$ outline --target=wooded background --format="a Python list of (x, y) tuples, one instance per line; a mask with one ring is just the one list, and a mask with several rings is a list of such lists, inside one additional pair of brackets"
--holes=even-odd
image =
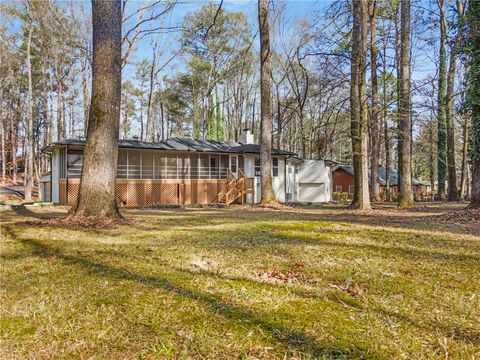
[[(351, 116), (352, 64), (358, 62), (358, 68), (365, 76), (365, 94), (360, 96), (358, 106), (365, 112), (363, 145), (368, 153), (368, 166), (379, 164), (396, 169), (402, 151), (412, 153), (408, 163), (414, 177), (437, 185), (440, 198), (446, 197), (446, 180), (452, 200), (466, 196), (472, 178), (468, 159), (470, 112), (467, 105), (465, 77), (467, 69), (465, 0), (452, 1), (438, 0), (416, 2), (376, 0), (353, 2), (341, 0), (307, 6), (303, 15), (293, 12), (294, 2), (270, 1), (271, 97), (273, 146), (292, 151), (307, 159), (327, 159), (346, 164), (353, 163)], [(120, 138), (156, 141), (174, 136), (216, 140), (237, 141), (243, 128), (251, 128), (258, 140), (260, 133), (260, 65), (258, 23), (252, 20), (248, 9), (240, 11), (230, 4), (221, 2), (187, 4), (192, 10), (186, 11), (185, 4), (174, 1), (128, 2), (122, 1), (122, 64), (123, 72)], [(0, 115), (3, 181), (9, 175), (14, 182), (20, 179), (19, 173), (30, 166), (35, 177), (48, 170), (48, 157), (41, 153), (41, 148), (54, 141), (86, 135), (91, 92), (92, 64), (91, 6), (87, 3), (71, 1), (2, 1), (0, 33)], [(408, 24), (401, 11), (403, 6), (410, 5)], [(354, 20), (363, 28), (356, 38), (355, 31)], [(402, 49), (408, 39), (412, 48), (405, 50), (402, 63)], [(355, 3), (363, 4), (355, 19)], [(412, 84), (402, 90), (402, 79)], [(401, 122), (402, 106), (407, 115)], [(358, 40), (359, 57), (354, 56)]]

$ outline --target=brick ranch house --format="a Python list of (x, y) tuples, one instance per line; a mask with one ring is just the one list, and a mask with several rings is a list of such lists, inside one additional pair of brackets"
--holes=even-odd
[[(260, 145), (253, 143), (253, 135), (246, 129), (238, 142), (217, 141), (174, 138), (157, 142), (146, 142), (134, 140), (123, 140), (119, 141), (116, 190), (118, 206), (135, 207), (175, 204), (215, 204), (254, 203), (259, 202), (261, 197), (260, 176)], [(321, 160), (301, 160), (295, 153), (284, 150), (272, 149), (272, 174), (274, 191), (279, 202), (327, 202), (332, 200), (332, 163)], [(42, 200), (63, 205), (73, 205), (77, 200), (83, 163), (83, 150), (86, 142), (81, 139), (70, 139), (53, 143), (42, 150), (51, 155), (51, 171), (42, 177)]]
[[(338, 165), (333, 169), (333, 189), (334, 193), (347, 193), (350, 200), (353, 197), (354, 191), (354, 176), (353, 167)], [(431, 191), (431, 187), (429, 182), (421, 181), (417, 179), (413, 179), (413, 191), (416, 196), (423, 196)], [(392, 169), (390, 171), (390, 190), (392, 198), (395, 199), (398, 195), (398, 174), (396, 170)], [(383, 199), (386, 197), (386, 170), (383, 166), (379, 166), (379, 173), (380, 193)]]

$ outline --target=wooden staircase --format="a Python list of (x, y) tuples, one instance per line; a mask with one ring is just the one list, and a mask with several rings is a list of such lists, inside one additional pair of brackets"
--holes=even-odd
[(253, 179), (246, 178), (243, 172), (239, 168), (239, 177), (237, 178), (234, 176), (230, 169), (227, 169), (227, 181), (226, 188), (225, 192), (221, 192), (218, 196), (218, 203), (229, 205), (239, 200), (242, 205), (245, 199), (245, 195), (254, 193), (253, 183)]

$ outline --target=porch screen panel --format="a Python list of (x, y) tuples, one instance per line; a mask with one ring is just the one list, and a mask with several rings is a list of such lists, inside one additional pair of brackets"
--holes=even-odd
[(227, 178), (227, 170), (229, 167), (229, 156), (227, 155), (221, 155), (220, 158), (220, 178), (224, 178), (223, 179)]
[(153, 179), (153, 153), (150, 151), (143, 151), (142, 154), (142, 169), (141, 167), (142, 173), (142, 179)]
[(188, 154), (184, 154), (180, 153), (178, 155), (178, 164), (177, 162), (178, 168), (178, 178), (181, 179), (189, 179), (190, 167), (190, 162)]
[(169, 179), (177, 179), (177, 154), (175, 153), (167, 153), (166, 156), (166, 178)]
[(199, 157), (200, 157), (199, 164), (199, 178), (202, 179), (209, 179), (209, 155), (205, 154), (200, 154)]
[(81, 177), (82, 168), (83, 164), (83, 152), (80, 150), (70, 150), (67, 155), (67, 166), (68, 176), (69, 178), (78, 179)]
[(154, 154), (154, 178), (157, 179), (165, 179), (166, 177), (166, 158), (164, 154)]
[(65, 179), (67, 174), (66, 171), (66, 148), (61, 148), (59, 152), (59, 163), (60, 169), (59, 174), (59, 178), (64, 179)]
[(129, 150), (128, 153), (128, 178), (131, 179), (140, 179), (141, 177), (141, 152), (138, 150)]
[(220, 172), (219, 169), (219, 155), (212, 155), (214, 154), (210, 155), (210, 178), (213, 179), (218, 179), (219, 177)]
[(117, 178), (126, 179), (128, 178), (127, 165), (127, 150), (125, 149), (119, 149), (118, 151), (117, 172)]
[(198, 164), (199, 160), (198, 154), (193, 153), (191, 154), (190, 155), (190, 178), (193, 179), (198, 179), (199, 177), (199, 169)]

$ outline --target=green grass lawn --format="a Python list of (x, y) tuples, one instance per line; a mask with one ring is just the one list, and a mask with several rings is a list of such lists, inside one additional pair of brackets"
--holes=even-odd
[(402, 212), (386, 206), (368, 213), (356, 214), (341, 207), (330, 206), (274, 210), (233, 207), (226, 209), (181, 209), (123, 210), (131, 224), (105, 229), (83, 229), (65, 226), (36, 226), (34, 222), (64, 214), (67, 209), (60, 207), (2, 210), (1, 269), (0, 350), (3, 358), (82, 358), (86, 359), (175, 358), (244, 359), (403, 358), (474, 359), (480, 357), (480, 225), (478, 221), (447, 222), (441, 215), (453, 207), (428, 205)]

